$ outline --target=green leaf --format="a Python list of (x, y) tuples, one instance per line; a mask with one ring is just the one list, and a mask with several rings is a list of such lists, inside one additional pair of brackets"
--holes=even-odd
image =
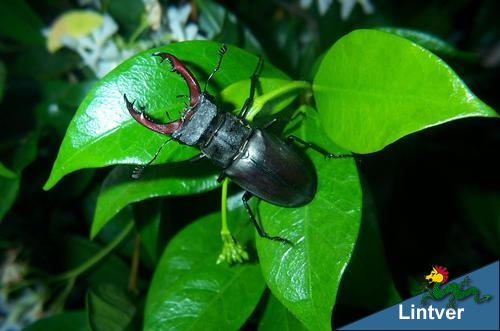
[(6, 167), (0, 161), (0, 195), (3, 199), (0, 199), (0, 222), (10, 209), (14, 203), (16, 199), (19, 190), (21, 177), (20, 176)]
[(36, 134), (30, 133), (17, 141), (15, 149), (12, 154), (11, 162), (13, 170), (9, 169), (0, 161), (0, 195), (2, 198), (0, 202), (0, 222), (10, 209), (16, 200), (20, 187), (22, 170), (32, 162), (36, 158), (37, 152), (38, 135)]
[(103, 283), (91, 289), (87, 292), (86, 303), (90, 326), (93, 331), (112, 331), (131, 330), (131, 324), (134, 316), (137, 310), (130, 296), (121, 289), (112, 284)]
[[(403, 301), (397, 290), (386, 260), (383, 244), (380, 231), (376, 217), (377, 216), (375, 204), (369, 190), (365, 187), (363, 199), (363, 216), (356, 245), (351, 260), (344, 273), (337, 297), (338, 297), (337, 304), (353, 307), (358, 307), (367, 311), (375, 312)], [(370, 274), (370, 279), (376, 286), (370, 289), (370, 296), (367, 297), (365, 287), (359, 285), (366, 280), (366, 274)], [(336, 321), (332, 320), (335, 327)]]
[(500, 255), (500, 194), (494, 190), (487, 190), (469, 189), (467, 190), (461, 190), (459, 194), (465, 218), (468, 222), (469, 232), (473, 238), (479, 238), (483, 245), (485, 246), (498, 256)]
[[(220, 236), (220, 214), (216, 213), (198, 220), (188, 226), (175, 236), (164, 251), (154, 275), (148, 294), (145, 313), (144, 331), (189, 329), (194, 330), (237, 330), (242, 326), (255, 308), (265, 287), (258, 265), (250, 262), (231, 266), (223, 263), (216, 265), (216, 260), (222, 247)], [(240, 230), (232, 232), (243, 244), (252, 237), (253, 232), (244, 209), (240, 208), (229, 213), (232, 227)]]
[(24, 0), (2, 0), (0, 3), (0, 13), (2, 13), (2, 18), (0, 21), (0, 35), (7, 37), (26, 45), (43, 45), (44, 41), (42, 34), (43, 22)]
[(145, 2), (141, 0), (109, 0), (105, 2), (108, 7), (109, 14), (113, 19), (117, 21), (121, 29), (125, 29), (127, 33), (131, 34), (141, 25), (143, 17), (145, 14)]
[(25, 331), (45, 331), (49, 330), (54, 331), (65, 331), (69, 330), (76, 331), (88, 331), (89, 329), (87, 319), (86, 312), (82, 311), (74, 311), (72, 312), (65, 312), (55, 315), (50, 316), (40, 320), (30, 325), (23, 329)]
[(161, 207), (163, 200), (159, 199), (150, 199), (134, 206), (135, 223), (141, 240), (140, 239), (141, 244), (144, 248), (144, 254), (141, 254), (141, 258), (147, 266), (156, 266), (159, 259), (160, 250), (162, 241), (161, 220)]
[(91, 231), (91, 237), (94, 237), (107, 222), (123, 208), (130, 203), (144, 200), (148, 198), (162, 196), (179, 196), (205, 192), (219, 186), (217, 179), (218, 175), (213, 167), (205, 162), (192, 163), (188, 161), (156, 166), (147, 167), (144, 171), (142, 177), (138, 180), (132, 179), (133, 167), (116, 167), (108, 176), (103, 183), (98, 198)]
[(17, 142), (15, 151), (14, 151), (12, 159), (12, 166), (16, 172), (20, 174), (24, 168), (31, 164), (36, 158), (38, 151), (38, 143), (39, 135), (33, 132), (29, 132)]
[(421, 46), (434, 53), (446, 56), (451, 56), (461, 58), (467, 60), (478, 60), (479, 58), (478, 54), (468, 52), (464, 52), (457, 49), (452, 45), (434, 35), (420, 31), (416, 30), (400, 28), (385, 27), (377, 29), (379, 30), (387, 32), (398, 35), (407, 39)]
[(48, 126), (55, 128), (60, 135), (63, 137), (74, 114), (76, 109), (82, 101), (94, 83), (96, 81), (85, 81), (77, 83), (71, 83), (61, 80), (41, 80), (40, 85), (43, 102), (37, 105), (36, 110), (36, 118), (38, 126), (44, 128)]
[(90, 89), (95, 83), (95, 81), (82, 81), (77, 83), (60, 80), (44, 80), (39, 83), (41, 91), (42, 99), (49, 102), (56, 103), (60, 106), (70, 107), (74, 110), (83, 100)]
[(267, 331), (265, 330), (274, 331), (279, 327), (279, 330), (300, 331), (306, 331), (307, 329), (304, 325), (291, 314), (285, 306), (284, 306), (271, 294), (268, 300), (261, 320), (260, 321), (258, 330), (261, 331)]
[[(143, 52), (124, 62), (97, 83), (86, 96), (70, 124), (49, 178), (44, 188), (49, 189), (66, 174), (84, 168), (102, 167), (114, 164), (146, 164), (166, 138), (161, 135), (150, 131), (133, 120), (126, 108), (123, 95), (136, 102), (136, 106), (144, 106), (152, 117), (160, 118), (166, 121), (165, 111), (173, 118), (177, 118), (184, 107), (183, 102), (178, 96), (187, 94), (187, 86), (180, 76), (172, 72), (167, 61), (160, 64), (158, 58), (150, 56), (155, 50), (174, 54), (191, 69), (202, 85), (216, 64), (219, 44), (206, 41), (190, 41), (172, 44)], [(221, 69), (210, 82), (209, 91), (214, 91), (249, 77), (252, 73), (257, 62), (256, 56), (230, 45), (223, 62)], [(158, 157), (157, 162), (186, 160), (196, 154), (194, 149), (172, 143)], [(261, 77), (286, 78), (281, 72), (266, 63), (261, 73)]]
[(452, 120), (476, 116), (489, 117), (499, 117), (496, 113), (473, 94), (454, 72), (440, 59), (425, 49), (403, 38), (385, 32), (372, 30), (357, 30), (340, 39), (325, 55), (315, 77), (313, 88), (318, 110), (325, 130), (331, 139), (339, 145), (357, 153), (368, 153), (378, 151), (393, 142), (411, 133)]
[[(326, 159), (316, 151), (309, 150), (307, 154), (313, 162), (317, 172), (318, 188), (315, 198), (312, 202), (300, 208), (283, 208), (260, 201), (259, 208), (261, 221), (266, 231), (272, 235), (277, 235), (292, 241), (294, 245), (290, 246), (260, 238), (257, 241), (257, 248), (264, 276), (274, 296), (307, 327), (312, 330), (331, 330), (330, 321), (337, 291), (343, 272), (348, 264), (356, 242), (360, 225), (361, 213), (361, 190), (354, 160), (352, 158)], [(328, 140), (321, 129), (315, 111), (305, 112), (305, 122), (296, 134), (305, 140), (313, 143), (333, 153), (343, 152)]]
[(0, 163), (0, 177), (2, 177), (8, 179), (14, 179), (18, 178), (18, 174), (15, 172), (6, 167), (1, 161)]
[(5, 88), (5, 84), (7, 75), (7, 73), (5, 65), (3, 61), (0, 61), (0, 102), (2, 101), (4, 93)]

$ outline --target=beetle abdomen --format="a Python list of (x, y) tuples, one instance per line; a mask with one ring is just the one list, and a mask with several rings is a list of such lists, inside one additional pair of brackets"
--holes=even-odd
[(273, 204), (286, 207), (295, 207), (307, 204), (314, 198), (317, 186), (317, 180), (315, 172), (309, 161), (302, 157), (288, 145), (278, 138), (259, 129), (255, 129), (247, 143), (232, 163), (223, 171), (227, 176), (246, 190), (256, 196)]

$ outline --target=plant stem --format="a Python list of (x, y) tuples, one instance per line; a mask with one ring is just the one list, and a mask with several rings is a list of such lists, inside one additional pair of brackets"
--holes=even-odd
[(50, 282), (55, 282), (75, 278), (85, 272), (96, 264), (104, 258), (126, 238), (133, 228), (134, 224), (131, 220), (125, 228), (105, 247), (96, 254), (79, 266), (71, 270), (65, 272), (59, 275), (55, 276), (48, 280)]
[(134, 293), (137, 289), (137, 284), (139, 265), (141, 246), (141, 238), (139, 234), (137, 233), (135, 237), (134, 248), (134, 249), (131, 262), (131, 270), (129, 278), (128, 290)]
[(230, 235), (230, 232), (228, 227), (227, 218), (227, 195), (229, 179), (225, 178), (222, 183), (221, 204), (221, 236)]
[(216, 263), (219, 264), (223, 262), (227, 262), (229, 264), (237, 263), (241, 263), (245, 260), (249, 260), (249, 255), (245, 250), (235, 239), (230, 232), (228, 225), (227, 216), (227, 195), (229, 180), (225, 178), (222, 184), (221, 211), (221, 232), (220, 232), (223, 245), (222, 251), (217, 259)]

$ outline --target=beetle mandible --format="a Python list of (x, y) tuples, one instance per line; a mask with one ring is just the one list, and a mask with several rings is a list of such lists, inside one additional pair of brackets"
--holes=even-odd
[[(253, 196), (282, 207), (299, 207), (307, 204), (314, 198), (317, 187), (317, 178), (313, 167), (289, 145), (293, 141), (316, 149), (327, 157), (344, 157), (350, 155), (335, 155), (319, 150), (310, 144), (293, 136), (288, 137), (287, 142), (267, 132), (263, 129), (253, 127), (244, 119), (253, 102), (258, 75), (263, 63), (261, 56), (251, 78), (250, 93), (238, 115), (218, 110), (214, 97), (206, 92), (206, 88), (202, 91), (196, 79), (186, 66), (176, 57), (170, 53), (156, 52), (151, 55), (161, 58), (160, 64), (166, 60), (170, 63), (173, 72), (178, 73), (186, 82), (189, 92), (189, 102), (180, 119), (165, 123), (160, 123), (150, 118), (141, 110), (136, 110), (133, 103), (124, 95), (126, 106), (132, 117), (141, 124), (151, 130), (169, 136), (179, 143), (197, 147), (201, 152), (195, 159), (207, 158), (222, 169), (218, 182), (227, 177), (246, 190), (241, 199), (260, 237), (291, 244), (290, 240), (281, 237), (268, 235), (257, 220), (247, 201)], [(220, 68), (227, 47), (223, 44), (219, 51), (219, 59), (217, 65), (207, 79), (207, 83)]]

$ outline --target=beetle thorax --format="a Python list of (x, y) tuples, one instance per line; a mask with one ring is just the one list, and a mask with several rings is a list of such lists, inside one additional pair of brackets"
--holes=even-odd
[(197, 103), (193, 108), (185, 110), (185, 114), (186, 118), (182, 125), (179, 129), (172, 133), (172, 138), (182, 143), (193, 146), (199, 145), (200, 138), (208, 131), (210, 131), (210, 127), (217, 115), (217, 108), (211, 97), (205, 93), (200, 93), (200, 95)]

